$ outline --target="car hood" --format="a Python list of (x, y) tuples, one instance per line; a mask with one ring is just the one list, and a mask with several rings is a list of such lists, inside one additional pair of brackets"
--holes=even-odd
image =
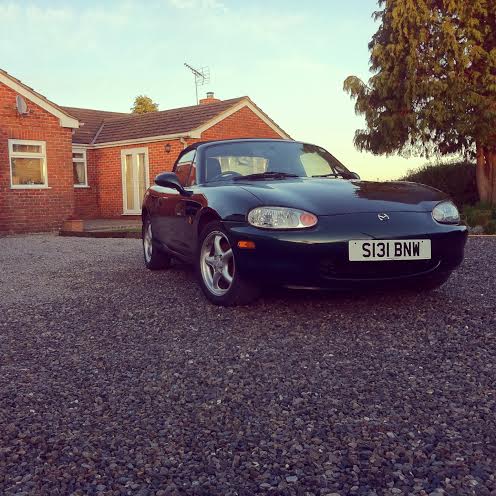
[(421, 184), (406, 182), (376, 182), (327, 178), (292, 178), (279, 180), (238, 181), (239, 186), (256, 196), (263, 205), (282, 206), (297, 208), (309, 211), (318, 215), (332, 215), (349, 213), (372, 212), (417, 211), (421, 212), (430, 211), (435, 203), (448, 198), (447, 195), (433, 188)]

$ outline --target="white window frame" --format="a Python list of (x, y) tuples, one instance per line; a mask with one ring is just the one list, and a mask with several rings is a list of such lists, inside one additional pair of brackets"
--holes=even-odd
[[(44, 141), (10, 139), (8, 140), (9, 156), (10, 184), (12, 189), (45, 189), (49, 188), (48, 183), (47, 163), (46, 154), (46, 142)], [(42, 184), (13, 184), (12, 162), (12, 158), (35, 158), (42, 159), (42, 169), (45, 182)], [(14, 152), (13, 147), (16, 145), (33, 145), (41, 147), (41, 153), (19, 152)]]
[(127, 195), (125, 171), (125, 159), (126, 155), (132, 155), (133, 173), (133, 181), (136, 173), (135, 161), (137, 160), (137, 155), (143, 153), (145, 157), (144, 163), (145, 169), (145, 191), (149, 188), (150, 184), (149, 177), (149, 158), (148, 147), (143, 147), (139, 148), (127, 148), (121, 149), (121, 167), (122, 195), (123, 215), (141, 215), (141, 206), (142, 198), (134, 210), (130, 210), (127, 205)]
[[(83, 184), (73, 184), (74, 188), (89, 188), (88, 178), (87, 157), (86, 149), (85, 148), (73, 147), (72, 150), (72, 154), (77, 153), (82, 153), (84, 158), (80, 159), (75, 159), (73, 156), (71, 164), (73, 168), (74, 166), (74, 162), (83, 163), (84, 163), (85, 177), (85, 183)], [(75, 173), (72, 170), (73, 174)]]

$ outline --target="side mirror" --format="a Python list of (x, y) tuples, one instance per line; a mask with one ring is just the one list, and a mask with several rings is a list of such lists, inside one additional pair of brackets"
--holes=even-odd
[(360, 178), (359, 174), (355, 172), (351, 172), (351, 175), (353, 176), (353, 180), (354, 179), (360, 180)]
[(175, 189), (181, 194), (186, 196), (190, 193), (184, 189), (180, 182), (178, 177), (175, 173), (171, 172), (165, 172), (160, 174), (155, 177), (155, 182), (158, 186)]

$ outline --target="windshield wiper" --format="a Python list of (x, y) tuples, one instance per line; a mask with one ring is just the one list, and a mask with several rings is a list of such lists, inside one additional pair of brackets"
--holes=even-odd
[(317, 178), (334, 177), (346, 177), (342, 174), (336, 173), (327, 173), (329, 174), (315, 175), (314, 175), (310, 177)]
[(284, 172), (282, 171), (269, 171), (261, 173), (257, 173), (235, 177), (234, 180), (247, 180), (266, 179), (264, 178), (273, 179), (279, 179), (295, 177), (299, 177), (298, 175)]

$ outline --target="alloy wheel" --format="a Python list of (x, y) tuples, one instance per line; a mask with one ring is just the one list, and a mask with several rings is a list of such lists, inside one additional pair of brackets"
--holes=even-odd
[(147, 263), (151, 262), (153, 250), (153, 242), (152, 229), (151, 222), (148, 221), (145, 227), (143, 239), (144, 256)]
[(207, 235), (202, 244), (200, 258), (201, 275), (206, 286), (211, 293), (217, 296), (225, 295), (229, 290), (233, 282), (235, 267), (233, 253), (232, 249), (226, 235), (220, 231), (213, 231)]

